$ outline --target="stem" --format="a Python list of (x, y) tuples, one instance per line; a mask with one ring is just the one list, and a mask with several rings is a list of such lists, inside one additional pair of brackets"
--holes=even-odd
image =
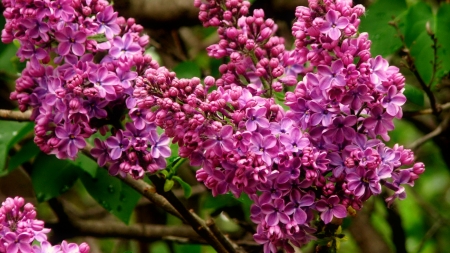
[[(434, 53), (434, 58), (432, 78), (430, 84), (426, 84), (418, 72), (414, 62), (415, 59), (411, 56), (410, 51), (406, 44), (405, 39), (400, 30), (396, 22), (389, 22), (396, 30), (405, 50), (404, 51), (406, 54), (406, 65), (412, 72), (416, 78), (429, 99), (432, 112), (435, 116), (439, 115), (441, 111), (439, 107), (438, 109), (436, 98), (430, 88), (435, 76), (436, 68), (436, 51)], [(433, 35), (431, 35), (433, 40), (433, 50), (437, 50), (436, 45), (437, 40), (435, 40)]]
[(26, 111), (24, 112), (7, 110), (3, 109), (0, 109), (0, 120), (19, 121), (17, 122), (28, 121), (33, 121), (30, 119), (31, 115), (31, 110)]
[(216, 237), (206, 225), (204, 221), (199, 218), (194, 216), (181, 202), (173, 193), (172, 191), (164, 192), (164, 182), (165, 180), (156, 175), (150, 175), (150, 179), (156, 187), (157, 192), (158, 192), (166, 198), (181, 215), (201, 237), (205, 238), (217, 252), (221, 253), (225, 253), (229, 252), (224, 246), (224, 242), (219, 241), (219, 238)]

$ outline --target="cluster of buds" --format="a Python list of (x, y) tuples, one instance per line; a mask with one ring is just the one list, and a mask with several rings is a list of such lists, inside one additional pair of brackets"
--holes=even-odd
[(74, 243), (68, 243), (64, 241), (59, 245), (52, 245), (47, 240), (46, 234), (50, 232), (50, 229), (44, 228), (44, 222), (35, 218), (37, 214), (34, 207), (30, 202), (25, 204), (25, 200), (21, 197), (17, 197), (13, 198), (7, 198), (2, 204), (0, 208), (0, 252), (13, 253), (89, 253), (90, 248), (85, 242), (78, 245)]
[[(171, 155), (170, 142), (179, 146), (179, 156), (189, 158), (191, 165), (200, 167), (195, 176), (217, 195), (230, 192), (236, 196), (245, 193), (254, 201), (250, 217), (257, 225), (255, 240), (264, 245), (264, 252), (275, 252), (281, 247), (290, 252), (314, 238), (316, 219), (327, 225), (335, 218), (345, 218), (349, 210), (359, 210), (367, 199), (382, 192), (382, 186), (395, 192), (387, 199), (389, 204), (397, 198), (405, 198), (404, 185), (412, 185), (424, 169), (423, 163), (414, 163), (414, 153), (402, 146), (387, 147), (383, 141), (389, 140), (388, 132), (394, 129), (393, 119), (402, 117), (402, 105), (407, 101), (403, 94), (405, 81), (398, 68), (391, 66), (381, 56), (371, 57), (368, 33), (358, 33), (359, 18), (365, 9), (346, 0), (309, 0), (309, 7), (298, 7), (292, 31), (295, 41), (295, 49), (286, 51), (284, 39), (274, 35), (278, 27), (272, 19), (266, 19), (263, 10), (254, 10), (250, 16), (248, 0), (195, 0), (194, 5), (200, 9), (199, 17), (205, 26), (216, 27), (221, 41), (207, 48), (209, 56), (228, 59), (227, 63), (220, 66), (220, 78), (211, 77), (182, 79), (143, 53), (150, 38), (141, 34), (143, 28), (131, 19), (119, 18), (108, 3), (102, 0), (84, 1), (61, 0), (54, 2), (37, 0), (21, 1), (3, 0), (7, 22), (1, 39), (8, 43), (15, 39), (22, 43), (17, 56), (29, 62), (10, 97), (19, 101), (21, 111), (32, 107), (36, 136), (35, 141), (44, 152), (56, 154), (60, 158), (74, 158), (86, 144), (86, 139), (96, 132), (109, 135), (104, 142), (96, 138), (92, 154), (101, 166), (110, 163), (110, 174), (138, 178), (165, 168), (166, 158)], [(158, 128), (164, 131), (159, 136)], [(50, 58), (54, 52), (58, 57)]]

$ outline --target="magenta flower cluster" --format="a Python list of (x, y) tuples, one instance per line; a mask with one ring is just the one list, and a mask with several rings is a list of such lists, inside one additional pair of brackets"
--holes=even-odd
[[(313, 239), (316, 231), (313, 221), (319, 219), (325, 224), (346, 217), (349, 209), (359, 210), (368, 198), (381, 193), (383, 185), (394, 192), (387, 200), (389, 204), (397, 198), (406, 198), (404, 185), (412, 185), (424, 169), (423, 163), (414, 163), (413, 153), (402, 146), (387, 147), (383, 142), (389, 140), (388, 132), (394, 129), (393, 119), (402, 117), (404, 77), (381, 56), (371, 57), (368, 33), (357, 33), (360, 18), (365, 8), (345, 0), (309, 0), (309, 7), (298, 7), (292, 29), (296, 49), (286, 51), (284, 39), (274, 35), (278, 27), (272, 19), (265, 19), (263, 9), (249, 13), (250, 2), (242, 0), (195, 0), (194, 5), (200, 9), (199, 18), (205, 26), (217, 27), (220, 41), (206, 48), (210, 57), (229, 59), (219, 68), (220, 78), (208, 76), (201, 82), (201, 78), (181, 79), (143, 53), (150, 38), (140, 35), (143, 29), (132, 20), (120, 18), (105, 1), (17, 1), (3, 0), (7, 22), (1, 38), (6, 43), (18, 38), (21, 44), (18, 56), (29, 61), (10, 98), (19, 101), (21, 111), (32, 107), (36, 136), (35, 141), (46, 153), (54, 153), (60, 158), (74, 158), (86, 144), (86, 140), (96, 132), (105, 134), (112, 128), (105, 141), (96, 138), (92, 155), (97, 158), (100, 166), (110, 163), (110, 174), (142, 178), (146, 172), (152, 173), (166, 167), (166, 158), (171, 155), (170, 142), (179, 146), (179, 156), (189, 158), (191, 165), (200, 167), (195, 176), (217, 195), (230, 192), (236, 196), (245, 193), (252, 199), (251, 218), (257, 225), (255, 240), (264, 245), (264, 252), (276, 252), (279, 247), (293, 253), (293, 246), (300, 246)], [(52, 52), (59, 56), (51, 59)], [(165, 133), (159, 135), (158, 127)]]
[[(387, 200), (389, 205), (396, 198), (404, 199), (405, 195), (403, 184), (413, 185), (418, 176), (424, 172), (424, 164), (414, 162), (413, 152), (401, 146), (388, 147), (382, 142), (389, 140), (388, 132), (394, 129), (393, 119), (402, 117), (401, 106), (407, 101), (403, 93), (405, 81), (398, 68), (391, 66), (381, 56), (371, 57), (368, 33), (357, 33), (359, 18), (365, 11), (361, 5), (352, 6), (351, 1), (325, 1), (309, 0), (309, 7), (297, 7), (296, 14), (297, 20), (293, 25), (292, 32), (295, 38), (295, 49), (291, 51), (284, 50), (283, 40), (275, 36), (276, 24), (270, 19), (265, 19), (262, 10), (255, 10), (252, 15), (248, 15), (248, 2), (235, 0), (203, 2), (199, 0), (195, 4), (200, 10), (199, 18), (205, 26), (217, 26), (220, 42), (207, 48), (211, 57), (230, 57), (230, 62), (220, 68), (222, 75), (216, 82), (223, 99), (234, 108), (228, 112), (231, 119), (205, 141), (202, 168), (197, 171), (197, 179), (202, 182), (216, 194), (223, 194), (229, 191), (236, 195), (245, 192), (254, 202), (251, 211), (251, 218), (258, 226), (254, 239), (264, 245), (264, 252), (276, 252), (280, 246), (289, 252), (294, 250), (292, 246), (300, 246), (312, 239), (315, 231), (313, 223), (317, 214), (326, 225), (334, 219), (347, 217), (347, 209), (359, 210), (369, 197), (380, 194), (383, 186), (395, 192)], [(293, 84), (295, 89), (284, 94), (286, 110), (274, 101), (272, 92), (285, 91)]]
[(16, 197), (14, 198), (7, 198), (2, 204), (0, 208), (0, 252), (5, 253), (89, 253), (90, 248), (85, 242), (78, 245), (74, 243), (68, 243), (64, 241), (59, 245), (52, 246), (47, 240), (46, 234), (51, 230), (44, 227), (44, 222), (35, 218), (37, 214), (34, 207), (30, 202), (25, 204), (25, 200), (21, 197)]
[[(92, 153), (102, 166), (107, 162), (111, 162), (111, 173), (124, 175), (128, 173), (138, 178), (142, 177), (145, 171), (154, 171), (165, 168), (165, 158), (170, 156), (169, 139), (165, 134), (157, 135), (155, 123), (146, 119), (149, 101), (142, 103), (135, 98), (140, 96), (136, 80), (151, 69), (159, 69), (158, 64), (148, 56), (143, 54), (150, 37), (140, 34), (144, 29), (131, 18), (127, 20), (119, 16), (105, 0), (81, 1), (62, 0), (52, 1), (12, 1), (6, 0), (2, 3), (6, 8), (4, 12), (7, 22), (2, 33), (2, 41), (7, 43), (15, 39), (21, 43), (17, 56), (23, 60), (28, 60), (26, 67), (17, 82), (16, 89), (11, 95), (11, 99), (18, 101), (20, 110), (33, 108), (32, 119), (36, 122), (35, 131), (35, 142), (43, 151), (54, 154), (61, 159), (74, 159), (79, 151), (86, 147), (86, 140), (98, 131), (104, 135), (112, 125), (114, 134), (104, 141), (96, 140), (96, 146)], [(125, 129), (121, 129), (122, 117), (127, 113), (129, 121)], [(58, 56), (51, 59), (52, 53)]]

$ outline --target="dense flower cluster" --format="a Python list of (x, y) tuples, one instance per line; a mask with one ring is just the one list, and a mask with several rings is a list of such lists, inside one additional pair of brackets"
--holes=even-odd
[[(205, 26), (217, 27), (220, 41), (206, 49), (211, 57), (228, 59), (227, 63), (220, 66), (220, 78), (206, 77), (202, 85), (200, 78), (181, 79), (143, 53), (149, 37), (139, 35), (143, 28), (130, 19), (119, 18), (106, 1), (19, 1), (3, 0), (7, 22), (1, 38), (6, 43), (18, 38), (21, 44), (18, 56), (29, 61), (10, 98), (19, 100), (21, 111), (31, 107), (36, 124), (36, 142), (42, 150), (62, 158), (73, 158), (86, 144), (86, 139), (98, 130), (105, 135), (109, 127), (113, 127), (105, 142), (96, 138), (92, 154), (101, 166), (109, 162), (111, 175), (132, 175), (135, 179), (164, 168), (170, 154), (169, 142), (179, 145), (179, 156), (189, 158), (192, 166), (198, 166), (197, 179), (205, 184), (216, 195), (230, 192), (237, 196), (246, 192), (254, 202), (251, 219), (258, 225), (255, 240), (264, 245), (264, 252), (274, 252), (280, 247), (293, 252), (292, 245), (300, 246), (312, 239), (315, 232), (313, 221), (319, 218), (326, 225), (334, 219), (347, 217), (347, 209), (359, 210), (369, 197), (380, 194), (383, 186), (395, 192), (387, 201), (405, 197), (404, 184), (412, 185), (425, 168), (422, 163), (414, 163), (413, 153), (399, 145), (389, 148), (382, 142), (389, 139), (388, 132), (394, 129), (393, 119), (402, 117), (404, 77), (381, 56), (372, 57), (367, 33), (357, 33), (359, 18), (364, 12), (363, 7), (344, 0), (309, 0), (309, 7), (298, 7), (292, 32), (296, 40), (294, 50), (286, 51), (283, 38), (275, 36), (277, 26), (273, 20), (265, 18), (263, 10), (255, 10), (250, 14), (248, 0), (195, 0), (194, 5), (200, 9), (199, 17)], [(165, 133), (157, 134), (158, 127)], [(52, 60), (51, 53), (59, 55)], [(279, 102), (281, 96), (285, 105)]]
[[(36, 219), (36, 212), (34, 206), (30, 203), (26, 203), (22, 197), (16, 197), (14, 198), (7, 198), (2, 204), (0, 208), (0, 252), (3, 253), (89, 253), (90, 247), (85, 243), (78, 245), (74, 243), (68, 243), (64, 241), (59, 245), (52, 246), (47, 240), (46, 234), (50, 232), (50, 229), (44, 228), (44, 222)], [(33, 243), (35, 240), (39, 244)]]
[[(197, 178), (216, 193), (231, 192), (236, 195), (245, 192), (254, 200), (251, 219), (259, 225), (254, 238), (265, 246), (265, 252), (276, 252), (277, 247), (282, 247), (289, 251), (293, 251), (292, 245), (300, 246), (309, 241), (314, 233), (313, 221), (317, 212), (325, 224), (330, 223), (333, 218), (346, 218), (348, 208), (359, 210), (370, 196), (381, 194), (382, 184), (395, 193), (387, 199), (389, 204), (397, 197), (403, 199), (405, 195), (403, 184), (412, 184), (424, 170), (423, 163), (414, 163), (413, 152), (400, 146), (387, 147), (378, 137), (389, 141), (388, 131), (394, 130), (393, 119), (402, 117), (401, 105), (407, 100), (403, 94), (404, 78), (396, 67), (391, 66), (381, 56), (371, 57), (368, 33), (356, 33), (364, 8), (360, 5), (352, 6), (350, 1), (325, 1), (309, 0), (309, 7), (298, 7), (292, 31), (295, 38), (295, 50), (285, 51), (281, 39), (273, 35), (276, 27), (271, 19), (264, 19), (264, 12), (255, 9), (253, 16), (247, 16), (249, 2), (236, 0), (218, 1), (195, 2), (200, 11), (199, 17), (205, 26), (217, 26), (221, 41), (207, 49), (211, 57), (230, 57), (230, 63), (221, 67), (222, 76), (216, 83), (229, 98), (238, 93), (236, 102), (227, 100), (234, 108), (231, 122), (233, 127), (225, 126), (215, 131), (204, 144), (206, 158), (202, 168), (197, 173)], [(290, 85), (296, 85), (293, 91), (285, 92), (285, 104), (290, 109), (284, 110), (270, 98), (272, 91), (286, 91)]]
[[(114, 134), (104, 142), (97, 140), (93, 154), (102, 166), (107, 162), (113, 163), (111, 173), (131, 174), (137, 177), (142, 177), (144, 172), (165, 168), (165, 157), (170, 157), (169, 140), (166, 135), (157, 135), (154, 124), (144, 119), (148, 110), (133, 97), (139, 95), (139, 91), (135, 89), (137, 76), (141, 76), (149, 69), (157, 69), (159, 65), (148, 56), (142, 55), (150, 37), (140, 34), (144, 28), (130, 19), (126, 20), (118, 15), (105, 0), (83, 1), (60, 0), (54, 1), (12, 1), (6, 0), (2, 2), (6, 8), (4, 12), (7, 22), (2, 33), (2, 41), (6, 43), (16, 39), (20, 42), (20, 48), (17, 55), (23, 60), (30, 60), (17, 82), (16, 89), (10, 97), (19, 102), (19, 108), (23, 111), (30, 107), (34, 108), (32, 117), (35, 121), (36, 143), (44, 152), (56, 154), (57, 158), (75, 158), (79, 150), (86, 146), (86, 139), (96, 132), (106, 133), (108, 126), (114, 126)], [(133, 123), (128, 123), (126, 129), (120, 130), (123, 113), (128, 113)], [(58, 55), (54, 59), (50, 58), (51, 53)]]

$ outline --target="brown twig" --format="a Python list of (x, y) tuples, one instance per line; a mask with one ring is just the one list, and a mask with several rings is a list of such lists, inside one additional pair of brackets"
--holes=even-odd
[[(411, 117), (415, 116), (424, 115), (433, 114), (433, 112), (431, 108), (429, 108), (425, 109), (416, 111), (405, 111), (403, 114), (404, 117)], [(440, 105), (442, 104), (437, 104), (437, 109), (438, 107), (440, 111), (444, 111), (445, 110), (450, 109), (450, 102), (447, 102), (447, 103)]]
[(10, 110), (0, 109), (0, 120), (19, 121), (17, 122), (27, 121), (31, 121), (30, 116), (31, 118), (31, 111), (22, 112), (18, 111), (14, 111)]
[(173, 206), (194, 230), (202, 237), (209, 242), (212, 247), (219, 253), (225, 253), (229, 252), (224, 245), (227, 243), (221, 240), (221, 238), (217, 238), (207, 226), (206, 227), (205, 221), (189, 211), (173, 193), (172, 191), (164, 191), (164, 187), (165, 179), (161, 178), (157, 175), (151, 175), (150, 179), (154, 184), (157, 190), (157, 192), (164, 196)]
[[(162, 208), (166, 211), (179, 218), (183, 220), (183, 218), (175, 208), (162, 196), (157, 193), (155, 188), (142, 180), (134, 180), (131, 176), (127, 175), (127, 176), (123, 178), (119, 176), (117, 177), (125, 183), (130, 186), (146, 198), (156, 205)], [(85, 155), (95, 160), (96, 160), (90, 153), (92, 147), (88, 144), (82, 151)]]
[(431, 132), (423, 136), (415, 141), (411, 144), (410, 144), (408, 148), (412, 150), (415, 150), (429, 140), (439, 135), (447, 129), (449, 125), (450, 120), (450, 116), (448, 114), (442, 121), (438, 127), (437, 127)]
[[(130, 186), (152, 202), (160, 207), (191, 225), (194, 230), (207, 241), (220, 253), (230, 252), (225, 248), (224, 244), (228, 243), (227, 240), (223, 240), (224, 236), (218, 239), (206, 225), (204, 221), (198, 217), (196, 218), (180, 201), (173, 193), (172, 191), (164, 192), (164, 180), (155, 175), (151, 176), (152, 182), (156, 185), (156, 189), (142, 180), (136, 180), (128, 175), (125, 178), (117, 177)], [(15, 115), (16, 119), (12, 118), (10, 119), (18, 121), (17, 117), (24, 120), (29, 120), (30, 115), (24, 114), (25, 113), (14, 114), (10, 111), (6, 110), (1, 111), (5, 111), (5, 115)], [(96, 160), (91, 154), (92, 146), (88, 145), (81, 151), (91, 159)], [(163, 195), (164, 196), (159, 195), (157, 191)]]

